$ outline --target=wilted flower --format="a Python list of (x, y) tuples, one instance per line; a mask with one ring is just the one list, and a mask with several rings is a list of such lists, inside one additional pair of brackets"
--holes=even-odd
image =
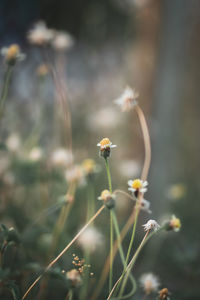
[(23, 61), (21, 60), (25, 59), (25, 54), (22, 53), (19, 46), (17, 44), (13, 44), (8, 47), (4, 47), (1, 49), (1, 53), (4, 57), (6, 62), (11, 65), (13, 65), (18, 61)]
[(170, 294), (167, 288), (165, 288), (161, 289), (158, 293), (159, 296), (158, 297), (159, 300), (170, 300), (169, 296)]
[(173, 231), (178, 232), (180, 230), (181, 226), (181, 222), (179, 218), (178, 218), (174, 215), (172, 215), (171, 219), (166, 225), (167, 230), (175, 230)]
[(130, 111), (136, 104), (137, 106), (137, 102), (136, 100), (139, 96), (138, 92), (135, 92), (137, 91), (131, 89), (128, 85), (122, 94), (118, 99), (114, 100), (114, 102), (118, 105), (119, 105), (123, 112), (125, 112)]
[(145, 273), (147, 274), (143, 274), (140, 279), (140, 283), (146, 294), (147, 295), (151, 293), (151, 292), (155, 292), (157, 291), (160, 284), (159, 279), (158, 281), (158, 277), (151, 273)]
[(69, 280), (72, 287), (77, 287), (81, 285), (82, 283), (82, 279), (80, 273), (79, 274), (78, 270), (74, 269), (71, 270), (66, 273), (66, 274), (67, 279)]
[(115, 146), (117, 145), (112, 145), (112, 142), (108, 139), (110, 138), (103, 138), (97, 145), (99, 148), (100, 146), (100, 155), (104, 157), (105, 159), (110, 156), (110, 152), (111, 148), (117, 147)]
[(64, 51), (68, 49), (73, 46), (74, 42), (74, 41), (70, 34), (61, 31), (57, 31), (55, 34), (55, 36), (52, 42), (52, 46), (58, 51)]
[(141, 205), (141, 209), (149, 213), (153, 213), (152, 212), (150, 209), (150, 202), (143, 198), (140, 203)]
[(84, 182), (84, 176), (82, 168), (78, 165), (74, 165), (68, 169), (67, 170), (65, 173), (65, 177), (68, 183), (72, 183), (83, 184)]
[(140, 179), (136, 179), (134, 180), (130, 180), (128, 181), (128, 185), (131, 186), (127, 189), (129, 190), (135, 194), (135, 197), (137, 197), (139, 192), (144, 193), (147, 191), (148, 182), (146, 181), (144, 181)]
[(98, 200), (102, 200), (108, 209), (112, 209), (115, 205), (115, 195), (110, 193), (110, 191), (106, 189), (102, 191), (100, 197), (99, 195)]
[(149, 220), (146, 224), (142, 225), (144, 227), (144, 231), (147, 231), (152, 230), (157, 231), (160, 227), (160, 225), (154, 220)]
[(42, 64), (38, 66), (36, 70), (37, 75), (42, 77), (46, 76), (49, 72), (49, 68), (48, 65), (44, 64)]
[(35, 148), (32, 148), (29, 154), (29, 159), (36, 162), (37, 161), (41, 160), (42, 156), (43, 156), (43, 152), (41, 148), (37, 147), (33, 147)]
[(60, 166), (65, 167), (69, 166), (72, 162), (73, 158), (72, 152), (63, 148), (59, 148), (55, 150), (54, 151), (51, 156), (51, 161), (54, 166)]
[(21, 142), (19, 137), (18, 134), (12, 133), (14, 134), (12, 134), (8, 137), (6, 141), (6, 145), (9, 151), (10, 150), (11, 152), (15, 152), (19, 150)]
[(96, 250), (97, 250), (102, 246), (103, 238), (102, 234), (94, 227), (89, 227), (82, 233), (78, 239), (78, 243), (83, 249), (88, 251), (93, 252)]
[(50, 43), (50, 42), (53, 38), (55, 34), (55, 31), (51, 29), (48, 29), (45, 23), (46, 22), (40, 21), (34, 25), (33, 29), (29, 31), (27, 37), (30, 43), (33, 44), (41, 46), (42, 45)]

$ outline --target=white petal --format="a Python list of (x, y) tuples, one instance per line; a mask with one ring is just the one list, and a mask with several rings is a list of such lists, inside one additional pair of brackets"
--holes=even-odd
[(128, 185), (131, 186), (132, 186), (133, 180), (128, 180)]

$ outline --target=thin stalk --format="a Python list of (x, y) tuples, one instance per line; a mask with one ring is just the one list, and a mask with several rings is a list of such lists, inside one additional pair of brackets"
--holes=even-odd
[(32, 289), (47, 271), (53, 266), (72, 245), (79, 237), (87, 228), (100, 214), (103, 210), (104, 210), (105, 206), (104, 204), (88, 222), (76, 235), (67, 245), (59, 254), (55, 259), (51, 261), (44, 271), (31, 285), (25, 293), (22, 298), (22, 300), (24, 300), (30, 292)]
[(128, 249), (126, 257), (126, 265), (128, 264), (129, 258), (133, 243), (135, 235), (137, 222), (138, 218), (139, 210), (139, 204), (137, 200), (136, 205), (135, 217), (132, 233), (131, 238)]
[(126, 284), (127, 280), (132, 269), (140, 252), (149, 239), (154, 235), (160, 231), (163, 230), (164, 226), (162, 227), (161, 227), (157, 230), (150, 233), (152, 234), (149, 234), (149, 229), (146, 233), (141, 243), (135, 253), (133, 257), (128, 265), (126, 269), (125, 275), (123, 276), (122, 277), (123, 280), (119, 295), (119, 299), (121, 295), (122, 297)]
[[(70, 211), (72, 207), (74, 201), (65, 204), (62, 208), (58, 219), (56, 224), (54, 228), (53, 235), (52, 245), (50, 249), (50, 259), (53, 255), (57, 246), (60, 236), (63, 230), (67, 219)], [(69, 188), (68, 193), (67, 191), (66, 197), (67, 199), (67, 196), (74, 197), (75, 192), (76, 188), (75, 184), (72, 184)]]
[[(112, 210), (110, 210), (110, 262), (109, 279), (109, 292), (110, 292), (112, 288), (113, 270), (113, 221)], [(107, 174), (109, 190), (112, 195), (112, 183), (110, 170), (109, 165), (107, 158), (105, 158), (105, 163)]]
[(74, 290), (70, 289), (65, 299), (66, 300), (72, 300), (73, 298), (73, 291)]
[(113, 271), (113, 220), (111, 210), (110, 213), (110, 264), (109, 279), (109, 292), (111, 291), (112, 287)]
[(108, 184), (110, 193), (112, 194), (112, 183), (110, 170), (108, 161), (109, 160), (105, 159), (106, 170), (107, 172)]
[(0, 98), (0, 118), (2, 117), (5, 101), (7, 97), (8, 91), (9, 86), (12, 72), (13, 68), (12, 66), (8, 65), (5, 73), (4, 78), (3, 86)]
[[(125, 270), (127, 265), (121, 242), (120, 233), (120, 232), (117, 219), (115, 211), (112, 208), (111, 212), (112, 212), (113, 221), (115, 230), (117, 237), (118, 246), (121, 259), (121, 262), (122, 260), (124, 270)], [(132, 291), (129, 294), (133, 295), (135, 293), (136, 289), (136, 282), (133, 276), (131, 274), (130, 278), (133, 285)]]
[[(89, 276), (89, 271), (88, 267), (86, 269), (85, 267), (84, 274), (83, 283), (82, 288), (80, 292), (80, 300), (84, 300), (87, 299), (88, 286)], [(84, 257), (85, 262), (88, 266), (90, 264), (90, 255), (89, 250), (85, 250)]]
[[(148, 235), (149, 231), (147, 231), (143, 239), (134, 255), (132, 259), (128, 265), (126, 269), (119, 278), (116, 282), (114, 286), (107, 299), (108, 300), (110, 299), (114, 291), (118, 285), (127, 273), (130, 270), (138, 255), (145, 243), (145, 241)], [(120, 300), (120, 296), (119, 294), (119, 298)], [(121, 293), (121, 290), (120, 291)]]

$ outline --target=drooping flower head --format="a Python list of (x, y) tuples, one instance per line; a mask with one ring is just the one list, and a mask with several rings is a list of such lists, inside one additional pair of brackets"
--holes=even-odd
[(147, 295), (148, 295), (153, 292), (156, 292), (157, 291), (160, 284), (158, 277), (151, 273), (145, 273), (147, 274), (143, 274), (140, 279), (140, 283), (146, 294)]
[(110, 191), (106, 189), (102, 191), (100, 196), (98, 197), (98, 201), (99, 200), (103, 201), (106, 206), (108, 209), (112, 209), (115, 205), (115, 195), (110, 193)]
[(158, 299), (161, 300), (170, 300), (169, 296), (170, 294), (168, 289), (166, 288), (161, 289), (158, 293)]
[(25, 54), (22, 53), (19, 46), (17, 44), (13, 44), (8, 47), (4, 47), (1, 49), (1, 53), (4, 57), (7, 64), (8, 63), (9, 65), (13, 65), (18, 61), (23, 61), (21, 60), (25, 59)]
[(139, 93), (132, 89), (131, 89), (128, 85), (122, 94), (118, 99), (114, 100), (114, 104), (115, 102), (122, 110), (124, 112), (130, 111), (132, 109), (137, 105), (137, 101), (135, 100), (139, 97)]
[(144, 227), (144, 231), (147, 231), (152, 230), (157, 231), (160, 227), (160, 225), (154, 220), (149, 220), (146, 224), (142, 225)]
[(141, 193), (145, 193), (147, 190), (148, 182), (146, 181), (144, 181), (140, 179), (137, 179), (133, 180), (129, 180), (128, 182), (129, 188), (127, 189), (134, 193), (134, 194), (137, 199), (139, 192)]
[(115, 148), (116, 146), (117, 145), (113, 145), (111, 141), (110, 142), (109, 138), (103, 138), (97, 145), (99, 148), (100, 146), (100, 155), (104, 157), (105, 159), (109, 157), (110, 155), (111, 148)]

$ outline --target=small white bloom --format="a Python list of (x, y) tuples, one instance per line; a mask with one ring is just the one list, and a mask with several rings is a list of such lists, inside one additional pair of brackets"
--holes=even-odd
[(72, 152), (63, 148), (58, 148), (52, 153), (51, 157), (51, 161), (54, 166), (61, 166), (65, 167), (69, 166), (72, 162), (73, 158)]
[(54, 49), (60, 51), (64, 51), (68, 49), (73, 46), (74, 42), (74, 41), (70, 34), (60, 31), (62, 32), (56, 32), (55, 36), (52, 42), (52, 45)]
[(147, 274), (143, 274), (140, 279), (140, 283), (142, 287), (147, 295), (151, 293), (152, 292), (156, 292), (158, 290), (160, 283), (158, 277), (151, 273), (145, 273)]
[(43, 152), (41, 148), (37, 147), (36, 147), (32, 148), (32, 149), (29, 154), (29, 159), (36, 162), (37, 161), (41, 160), (42, 156), (43, 156)]
[(114, 104), (115, 102), (118, 106), (119, 105), (123, 112), (125, 112), (129, 111), (137, 105), (137, 101), (136, 100), (139, 96), (138, 91), (137, 93), (134, 89), (133, 91), (128, 85), (122, 94), (118, 99), (114, 100)]
[(81, 167), (77, 165), (75, 165), (71, 167), (65, 172), (65, 177), (68, 183), (77, 183), (81, 185), (83, 185), (85, 183), (85, 179), (83, 171)]
[(110, 138), (104, 138), (96, 145), (101, 148), (100, 149), (100, 150), (104, 150), (110, 148), (114, 148), (118, 146), (112, 144), (112, 142), (108, 139)]
[(41, 45), (48, 44), (53, 38), (55, 34), (55, 31), (51, 29), (47, 28), (46, 23), (42, 21), (40, 21), (34, 25), (33, 29), (29, 31), (27, 37), (30, 43), (33, 44), (41, 46)]
[(137, 192), (145, 193), (147, 190), (148, 182), (146, 181), (144, 181), (140, 179), (136, 179), (134, 180), (130, 180), (128, 181), (128, 185), (131, 186), (127, 189), (134, 193)]
[(142, 225), (144, 227), (144, 231), (148, 231), (152, 229), (155, 231), (157, 231), (160, 227), (160, 225), (154, 220), (149, 220), (146, 224)]
[(12, 134), (7, 138), (6, 143), (7, 148), (12, 152), (15, 152), (19, 150), (21, 142), (19, 137), (18, 134), (14, 134), (16, 133)]
[(85, 250), (92, 252), (101, 248), (103, 243), (103, 237), (101, 233), (94, 227), (90, 227), (84, 231), (80, 236), (77, 241), (80, 246)]

